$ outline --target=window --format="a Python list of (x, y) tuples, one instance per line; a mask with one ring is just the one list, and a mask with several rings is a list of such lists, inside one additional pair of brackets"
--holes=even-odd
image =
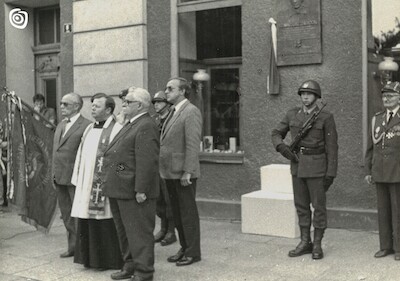
[(36, 21), (36, 45), (42, 45), (60, 43), (60, 9), (57, 7), (50, 7), (52, 8), (38, 9), (35, 11)]
[[(178, 35), (179, 75), (191, 81), (194, 73), (199, 69), (205, 69), (210, 76), (210, 80), (202, 85), (199, 90), (197, 82), (193, 81), (192, 91), (188, 98), (200, 109), (203, 115), (203, 133), (209, 149), (212, 140), (212, 150), (207, 152), (236, 152), (232, 148), (236, 147), (236, 151), (240, 149), (240, 85), (242, 46), (241, 31), (241, 6), (218, 7), (219, 1), (210, 1), (212, 8), (206, 10), (203, 5), (196, 10), (196, 1), (180, 1), (184, 2), (194, 2), (193, 7), (188, 9), (188, 3), (184, 3), (184, 10), (180, 12), (178, 4)], [(227, 1), (220, 1), (226, 4)]]

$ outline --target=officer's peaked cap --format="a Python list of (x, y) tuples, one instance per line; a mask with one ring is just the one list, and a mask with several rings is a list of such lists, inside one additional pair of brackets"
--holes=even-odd
[(395, 82), (390, 82), (383, 87), (381, 92), (383, 93), (384, 92), (394, 92), (400, 94), (400, 82), (394, 81)]

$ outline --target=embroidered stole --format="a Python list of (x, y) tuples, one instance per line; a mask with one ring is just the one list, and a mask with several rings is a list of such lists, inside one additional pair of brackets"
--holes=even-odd
[(90, 196), (89, 207), (88, 213), (96, 215), (97, 214), (104, 214), (105, 210), (105, 197), (103, 194), (103, 180), (104, 172), (103, 168), (104, 154), (107, 147), (110, 141), (110, 137), (111, 133), (116, 121), (113, 119), (107, 128), (103, 128), (99, 142), (97, 151), (96, 155), (96, 159), (92, 185)]

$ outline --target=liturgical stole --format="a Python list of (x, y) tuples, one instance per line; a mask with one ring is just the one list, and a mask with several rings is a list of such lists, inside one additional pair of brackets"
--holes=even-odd
[(103, 193), (103, 183), (104, 183), (102, 179), (104, 175), (103, 164), (105, 151), (110, 141), (110, 137), (111, 133), (116, 122), (113, 118), (107, 128), (103, 128), (99, 142), (97, 151), (96, 156), (96, 162), (94, 172), (90, 198), (89, 205), (89, 211), (88, 209), (89, 214), (104, 214), (105, 210), (105, 197)]

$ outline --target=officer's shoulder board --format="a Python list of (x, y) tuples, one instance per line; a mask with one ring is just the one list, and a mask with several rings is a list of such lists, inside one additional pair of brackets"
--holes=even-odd
[(385, 113), (385, 111), (380, 111), (376, 113), (375, 112), (374, 116), (377, 116)]

